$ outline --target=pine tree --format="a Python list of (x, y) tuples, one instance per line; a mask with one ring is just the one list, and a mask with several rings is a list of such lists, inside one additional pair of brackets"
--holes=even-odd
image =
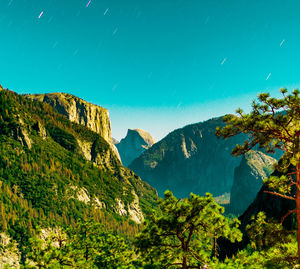
[(91, 220), (84, 222), (80, 221), (75, 228), (69, 229), (70, 247), (72, 249), (75, 262), (85, 268), (105, 268), (109, 269), (126, 268), (134, 268), (132, 265), (132, 260), (133, 252), (129, 248), (122, 238), (104, 229), (102, 225)]
[[(222, 119), (227, 125), (222, 128), (218, 127), (215, 134), (220, 137), (228, 138), (244, 132), (249, 135), (249, 139), (245, 141), (243, 145), (237, 145), (231, 153), (237, 156), (245, 153), (257, 145), (261, 148), (265, 148), (268, 153), (273, 152), (277, 149), (283, 150), (284, 154), (276, 169), (287, 174), (285, 176), (279, 177), (271, 177), (267, 182), (268, 186), (278, 191), (265, 191), (267, 192), (296, 202), (296, 209), (287, 213), (285, 217), (292, 213), (296, 213), (297, 218), (298, 261), (300, 264), (300, 105), (299, 90), (294, 90), (290, 95), (286, 89), (281, 89), (282, 98), (274, 98), (266, 93), (258, 95), (258, 102), (253, 101), (252, 106), (252, 111), (248, 114), (244, 113), (240, 108), (236, 111), (238, 115), (227, 115)], [(296, 168), (294, 172), (288, 174), (287, 169), (292, 166)], [(296, 195), (289, 195), (294, 188)]]
[(207, 194), (203, 197), (191, 193), (190, 198), (181, 199), (177, 199), (170, 191), (166, 191), (164, 195), (164, 199), (160, 201), (161, 214), (153, 213), (150, 217), (146, 226), (137, 238), (135, 244), (142, 257), (145, 259), (146, 264), (150, 268), (167, 268), (171, 266), (184, 269), (193, 268), (198, 268), (207, 263), (212, 255), (217, 255), (217, 251), (216, 238), (222, 236), (232, 241), (241, 240), (241, 234), (238, 229), (239, 221), (235, 219), (231, 221), (227, 219), (223, 216), (224, 208), (218, 205), (214, 200), (211, 194)]

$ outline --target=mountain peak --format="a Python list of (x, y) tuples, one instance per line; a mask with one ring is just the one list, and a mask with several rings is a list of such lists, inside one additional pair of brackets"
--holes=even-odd
[(154, 138), (146, 131), (141, 129), (128, 129), (126, 137), (121, 140), (120, 143), (116, 144), (116, 145), (121, 156), (122, 161), (125, 166), (128, 166), (133, 160), (141, 155), (144, 151), (152, 146), (156, 142)]
[(151, 147), (152, 145), (156, 143), (155, 139), (152, 137), (150, 133), (142, 129), (128, 129), (127, 136), (130, 135), (140, 136), (146, 143), (147, 144), (147, 148)]

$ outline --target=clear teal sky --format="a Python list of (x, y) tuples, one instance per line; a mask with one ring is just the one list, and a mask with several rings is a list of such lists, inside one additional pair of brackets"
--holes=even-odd
[(0, 85), (20, 93), (68, 92), (109, 109), (112, 121), (113, 135), (119, 139), (126, 135), (127, 128), (143, 128), (159, 139), (175, 128), (234, 111), (239, 106), (247, 109), (249, 102), (261, 91), (278, 92), (280, 87), (296, 88), (300, 83), (300, 0), (124, 0), (93, 0), (88, 4), (89, 0), (0, 0)]

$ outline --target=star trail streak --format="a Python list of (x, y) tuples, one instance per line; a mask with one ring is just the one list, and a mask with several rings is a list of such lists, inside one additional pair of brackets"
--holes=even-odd
[(44, 11), (43, 11), (39, 14), (38, 18), (40, 19), (44, 13)]

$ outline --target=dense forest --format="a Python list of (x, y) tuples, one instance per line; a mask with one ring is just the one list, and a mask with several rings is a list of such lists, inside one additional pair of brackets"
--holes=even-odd
[[(240, 220), (234, 216), (227, 216), (223, 209), (208, 192), (204, 197), (193, 194), (186, 198), (180, 199), (175, 197), (172, 192), (166, 191), (163, 198), (158, 198), (156, 191), (128, 169), (123, 167), (112, 151), (108, 143), (99, 135), (85, 127), (69, 121), (47, 104), (29, 99), (10, 91), (0, 88), (0, 258), (6, 257), (6, 268), (173, 268), (291, 268), (298, 263), (296, 223), (287, 229), (279, 220), (267, 218), (265, 213), (261, 212), (251, 218), (245, 229), (240, 229)], [(246, 115), (239, 111), (241, 117), (227, 117), (227, 126), (216, 131), (219, 136), (229, 137), (243, 131), (255, 130), (266, 135), (253, 134), (253, 143), (237, 147), (232, 153), (240, 154), (258, 144), (270, 151), (274, 148), (289, 149), (282, 159), (282, 167), (278, 166), (283, 176), (273, 176), (265, 181), (273, 194), (286, 196), (294, 191), (295, 176), (293, 172), (286, 176), (287, 170), (283, 166), (298, 167), (297, 158), (299, 154), (299, 132), (297, 128), (299, 121), (299, 110), (292, 114), (293, 107), (299, 108), (299, 93), (295, 92), (277, 102), (267, 96), (261, 96), (261, 102), (269, 104), (272, 109), (268, 111), (268, 106), (254, 104), (254, 114)], [(134, 222), (128, 213), (137, 196), (145, 221), (140, 224)], [(290, 140), (286, 145), (265, 126), (271, 126), (279, 132), (286, 129), (287, 133), (295, 136), (294, 144)], [(80, 146), (81, 141), (92, 144), (93, 157), (98, 161), (86, 160)], [(224, 258), (219, 255), (227, 244), (235, 248), (234, 254)], [(278, 115), (272, 112), (283, 107), (287, 109), (287, 113)], [(292, 128), (284, 123), (292, 124)], [(289, 154), (296, 151), (295, 156)], [(14, 259), (15, 264), (8, 259)], [(269, 143), (273, 139), (275, 143)]]

